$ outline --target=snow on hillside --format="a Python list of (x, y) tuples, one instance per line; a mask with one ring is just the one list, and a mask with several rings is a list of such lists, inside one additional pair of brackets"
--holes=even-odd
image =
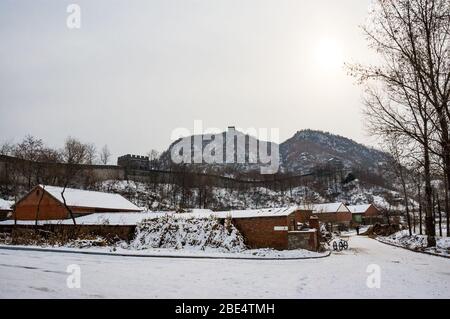
[[(390, 205), (385, 198), (386, 194), (394, 198), (399, 197), (398, 193), (379, 187), (369, 187), (356, 180), (345, 185), (340, 184), (331, 195), (326, 192), (320, 193), (311, 186), (299, 186), (283, 191), (277, 191), (264, 187), (251, 187), (247, 189), (238, 189), (215, 187), (208, 188), (206, 208), (213, 210), (248, 209), (255, 209), (263, 207), (281, 207), (308, 203), (341, 202), (352, 205), (367, 203), (375, 203), (376, 207), (385, 208), (402, 209), (403, 205), (397, 206)], [(170, 184), (152, 184), (132, 181), (116, 180), (110, 180), (97, 184), (95, 189), (100, 191), (111, 192), (120, 194), (138, 206), (152, 211), (165, 210), (171, 211), (180, 210), (178, 204), (183, 198), (185, 207), (198, 209), (200, 200), (204, 200), (205, 194), (200, 194), (198, 188), (193, 188), (182, 198), (183, 194), (178, 186)]]
[(100, 191), (116, 193), (120, 194), (138, 206), (151, 210), (175, 210), (176, 206), (171, 203), (171, 199), (169, 195), (174, 186), (169, 184), (149, 185), (145, 183), (132, 181), (133, 180), (107, 180), (96, 185), (95, 189)]
[[(293, 188), (289, 191), (285, 192), (277, 192), (268, 188), (262, 187), (252, 187), (245, 191), (241, 190), (217, 187), (213, 187), (209, 188), (208, 204), (207, 208), (215, 210), (242, 209), (254, 209), (262, 207), (280, 207), (299, 204), (302, 204), (306, 197), (317, 202), (323, 202), (324, 200), (318, 193), (307, 187), (301, 186)], [(182, 194), (177, 192), (177, 186), (169, 184), (164, 184), (150, 185), (143, 183), (131, 181), (122, 181), (110, 180), (101, 183), (95, 188), (102, 191), (119, 193), (134, 203), (138, 206), (151, 210), (176, 210)], [(199, 196), (199, 189), (191, 189), (189, 197), (185, 198), (185, 203), (187, 207), (198, 208)]]

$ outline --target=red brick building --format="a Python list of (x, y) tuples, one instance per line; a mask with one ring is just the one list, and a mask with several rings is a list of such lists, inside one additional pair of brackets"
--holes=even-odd
[(383, 217), (382, 211), (373, 204), (362, 204), (360, 205), (351, 205), (347, 206), (352, 214), (352, 219), (354, 223), (361, 224), (371, 224), (380, 221), (382, 221)]
[(349, 226), (352, 219), (352, 215), (350, 211), (345, 204), (339, 202), (334, 203), (329, 203), (317, 204), (313, 205), (313, 214), (318, 217), (319, 221), (323, 223), (329, 223), (337, 225)]
[(297, 224), (308, 222), (313, 211), (297, 207), (284, 207), (282, 208), (270, 208), (251, 210), (244, 210), (220, 212), (216, 212), (213, 214), (220, 218), (224, 218), (231, 217), (232, 222), (246, 239), (246, 244), (252, 248), (272, 248), (280, 250), (289, 249), (301, 248), (313, 250), (317, 250), (318, 246), (318, 234), (316, 230), (306, 231), (300, 231)]
[[(42, 220), (65, 219), (70, 218), (70, 213), (65, 207), (62, 195), (63, 188), (52, 186), (37, 185), (29, 193), (22, 198), (15, 204), (12, 219), (23, 220)], [(65, 188), (64, 195), (67, 205), (72, 211), (75, 217), (88, 214), (102, 212), (136, 212), (141, 211), (141, 209), (120, 195), (108, 193), (80, 190), (80, 189)]]

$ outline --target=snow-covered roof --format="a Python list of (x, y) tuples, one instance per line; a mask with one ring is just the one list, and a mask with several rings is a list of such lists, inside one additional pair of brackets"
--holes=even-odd
[[(153, 219), (162, 217), (166, 215), (170, 215), (176, 218), (208, 218), (214, 215), (213, 211), (205, 209), (201, 209), (197, 210), (193, 210), (192, 212), (183, 213), (179, 213), (172, 211), (152, 211), (132, 213), (96, 213), (76, 218), (77, 224), (92, 225), (102, 224), (113, 225), (135, 225), (140, 222), (146, 219)], [(70, 220), (64, 220), (63, 223), (68, 224), (74, 223)]]
[(367, 209), (372, 205), (370, 204), (362, 204), (358, 205), (351, 205), (347, 206), (351, 213), (354, 214), (361, 213), (365, 213)]
[[(132, 203), (119, 194), (107, 193), (94, 191), (90, 191), (70, 188), (66, 188), (64, 192), (64, 197), (68, 206), (73, 207), (77, 207), (96, 208), (116, 210), (131, 211), (141, 211), (142, 209)], [(38, 185), (46, 190), (48, 193), (62, 203), (64, 202), (61, 193), (64, 189), (62, 187)]]
[(5, 200), (0, 198), (0, 210), (12, 210), (12, 207), (14, 203), (14, 201)]
[[(161, 217), (168, 214), (175, 214), (175, 212), (126, 212), (122, 213), (118, 212), (119, 213), (95, 213), (77, 217), (75, 218), (77, 225), (135, 225), (145, 219), (149, 219)], [(38, 225), (53, 224), (73, 224), (72, 219), (68, 219), (48, 220), (38, 220)], [(35, 220), (17, 220), (17, 225), (35, 225)], [(11, 225), (16, 222), (10, 218), (10, 220), (2, 221), (1, 220), (0, 225)]]
[[(77, 224), (84, 225), (97, 225), (101, 224), (112, 225), (135, 225), (145, 219), (151, 219), (163, 216), (167, 214), (173, 214), (173, 212), (138, 212), (136, 213), (96, 213), (76, 218)], [(70, 220), (64, 220), (63, 223), (66, 224), (71, 224), (74, 223)]]
[(298, 206), (288, 206), (290, 207), (272, 208), (266, 208), (246, 210), (235, 210), (227, 211), (213, 212), (214, 215), (220, 218), (227, 218), (229, 215), (232, 218), (241, 218), (264, 217), (270, 217), (283, 216), (287, 216), (296, 211), (302, 209)]
[[(153, 212), (149, 211), (145, 212), (127, 213), (95, 213), (78, 217), (76, 219), (76, 223), (79, 225), (135, 225), (145, 219), (153, 219), (165, 216), (166, 215), (170, 215), (176, 218), (207, 218), (211, 217), (224, 218), (231, 216), (231, 218), (273, 217), (282, 216), (287, 216), (300, 208), (296, 206), (291, 207), (255, 209), (251, 210), (241, 210), (216, 212), (206, 209), (195, 209), (189, 212), (183, 213), (179, 213), (172, 211), (165, 211)], [(62, 220), (41, 220), (37, 222), (40, 224), (73, 224), (72, 219), (66, 219)], [(35, 224), (34, 220), (23, 221), (19, 220), (16, 223), (25, 225), (28, 224)], [(0, 225), (10, 224), (14, 224), (14, 220), (9, 220), (0, 222)]]
[(314, 214), (321, 213), (330, 213), (345, 212), (349, 212), (348, 208), (341, 202), (337, 202), (333, 203), (329, 203), (317, 204), (313, 205), (313, 212)]

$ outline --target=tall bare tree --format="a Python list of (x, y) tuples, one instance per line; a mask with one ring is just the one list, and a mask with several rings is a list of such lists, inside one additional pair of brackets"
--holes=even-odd
[(85, 144), (76, 139), (72, 137), (68, 137), (65, 142), (64, 148), (61, 150), (62, 157), (65, 163), (64, 184), (63, 189), (61, 195), (63, 199), (63, 203), (70, 215), (75, 226), (76, 224), (75, 218), (72, 210), (67, 204), (65, 193), (66, 189), (70, 183), (72, 183), (82, 169), (82, 164), (92, 164), (93, 159), (95, 156), (95, 147), (91, 144)]
[(398, 179), (401, 185), (403, 193), (404, 203), (409, 233), (410, 237), (412, 234), (412, 226), (411, 222), (410, 211), (408, 186), (408, 174), (406, 160), (408, 157), (409, 150), (404, 147), (406, 143), (403, 143), (402, 139), (395, 136), (390, 136), (390, 139), (386, 142), (389, 152), (392, 156), (390, 166)]
[(100, 161), (103, 165), (107, 165), (110, 159), (111, 155), (111, 153), (107, 145), (105, 144), (102, 148), (99, 155), (100, 155)]
[(28, 189), (31, 189), (33, 185), (32, 184), (33, 178), (36, 174), (38, 165), (37, 164), (41, 156), (41, 154), (44, 148), (44, 144), (42, 140), (37, 138), (30, 135), (27, 135), (22, 142), (19, 143), (14, 147), (13, 154), (16, 157), (23, 160), (21, 163), (23, 173), (27, 180)]
[[(446, 176), (450, 181), (450, 146), (448, 138), (448, 124), (450, 117), (448, 101), (450, 94), (450, 57), (449, 53), (450, 5), (449, 0), (376, 0), (370, 15), (370, 22), (363, 29), (371, 45), (382, 58), (384, 63), (380, 66), (368, 66), (354, 65), (350, 67), (351, 72), (366, 86), (368, 114), (374, 128), (382, 133), (393, 132), (406, 136), (421, 146), (423, 154), (425, 197), (426, 230), (429, 246), (435, 245), (435, 230), (432, 215), (432, 190), (430, 182), (430, 153), (440, 153), (446, 166)], [(441, 150), (432, 149), (433, 139), (439, 140)]]
[(0, 155), (12, 155), (13, 149), (14, 151), (14, 146), (12, 142), (7, 141), (0, 144)]

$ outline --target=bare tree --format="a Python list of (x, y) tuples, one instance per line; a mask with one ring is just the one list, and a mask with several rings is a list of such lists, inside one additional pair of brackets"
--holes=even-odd
[(412, 231), (410, 214), (409, 205), (409, 196), (407, 188), (407, 173), (406, 167), (405, 158), (408, 158), (408, 151), (404, 147), (405, 143), (403, 143), (402, 139), (394, 135), (387, 141), (389, 152), (392, 155), (391, 166), (396, 176), (399, 180), (402, 188), (404, 201), (405, 210), (405, 214), (406, 214), (409, 233), (410, 237), (412, 235)]
[(48, 163), (61, 163), (62, 161), (62, 154), (57, 150), (47, 147), (43, 147), (40, 152), (38, 160), (41, 162)]
[(87, 148), (85, 144), (82, 143), (78, 140), (72, 137), (68, 137), (65, 142), (64, 147), (61, 152), (62, 153), (63, 161), (68, 164), (85, 164), (88, 160)]
[(21, 163), (23, 175), (27, 178), (28, 189), (31, 189), (33, 177), (36, 173), (38, 165), (37, 164), (41, 156), (44, 145), (43, 141), (30, 135), (27, 135), (22, 142), (16, 145), (12, 153), (16, 157), (23, 160)]
[(94, 144), (88, 143), (86, 144), (84, 144), (86, 149), (86, 160), (84, 164), (88, 164), (90, 165), (95, 163), (96, 162), (97, 154), (96, 148)]
[(107, 165), (111, 156), (111, 153), (107, 145), (105, 144), (101, 150), (99, 156), (100, 154), (100, 160), (103, 165)]
[[(350, 67), (351, 73), (359, 78), (360, 82), (366, 84), (368, 115), (372, 120), (372, 127), (384, 133), (391, 132), (404, 135), (420, 145), (423, 153), (425, 192), (426, 230), (430, 247), (435, 245), (435, 230), (432, 215), (432, 195), (430, 169), (430, 153), (440, 153), (446, 166), (446, 176), (450, 182), (450, 146), (448, 135), (450, 84), (450, 57), (449, 53), (450, 23), (449, 15), (450, 2), (446, 0), (377, 0), (370, 16), (370, 23), (363, 29), (373, 48), (380, 54), (384, 62), (382, 66), (367, 66), (355, 65)], [(433, 139), (437, 139), (442, 150), (432, 149)], [(370, 86), (371, 81), (377, 84)]]
[(436, 190), (436, 200), (437, 204), (438, 220), (439, 232), (439, 236), (443, 237), (442, 236), (442, 215), (440, 202), (439, 193), (439, 192), (440, 191)]
[(45, 185), (43, 185), (43, 187), (40, 198), (39, 199), (36, 212), (35, 221), (35, 229), (37, 232), (39, 216), (41, 203), (43, 199), (45, 192)]
[(38, 160), (39, 157), (44, 146), (42, 139), (35, 138), (31, 135), (27, 135), (22, 142), (16, 145), (13, 152), (16, 157), (27, 160), (34, 161)]
[(11, 142), (8, 141), (1, 144), (0, 145), (0, 155), (12, 155), (14, 148), (14, 146), (12, 142)]
[(422, 235), (423, 233), (423, 229), (422, 225), (423, 221), (422, 206), (422, 191), (421, 193), (422, 185), (422, 178), (421, 167), (418, 165), (414, 168), (413, 173), (414, 177), (415, 185), (417, 188), (417, 193), (419, 217), (419, 234)]
[(69, 184), (72, 183), (82, 169), (82, 164), (91, 164), (93, 159), (95, 156), (95, 147), (91, 144), (85, 144), (76, 139), (72, 137), (68, 137), (65, 142), (63, 150), (61, 151), (64, 162), (65, 160), (64, 186), (61, 195), (63, 199), (63, 203), (70, 215), (75, 226), (76, 224), (75, 218), (73, 212), (67, 204), (65, 196), (65, 191)]
[(450, 213), (449, 192), (449, 188), (447, 180), (445, 178), (444, 182), (445, 186), (445, 195), (444, 193), (445, 199), (443, 200), (445, 200), (446, 218), (446, 236), (449, 237), (450, 237)]

